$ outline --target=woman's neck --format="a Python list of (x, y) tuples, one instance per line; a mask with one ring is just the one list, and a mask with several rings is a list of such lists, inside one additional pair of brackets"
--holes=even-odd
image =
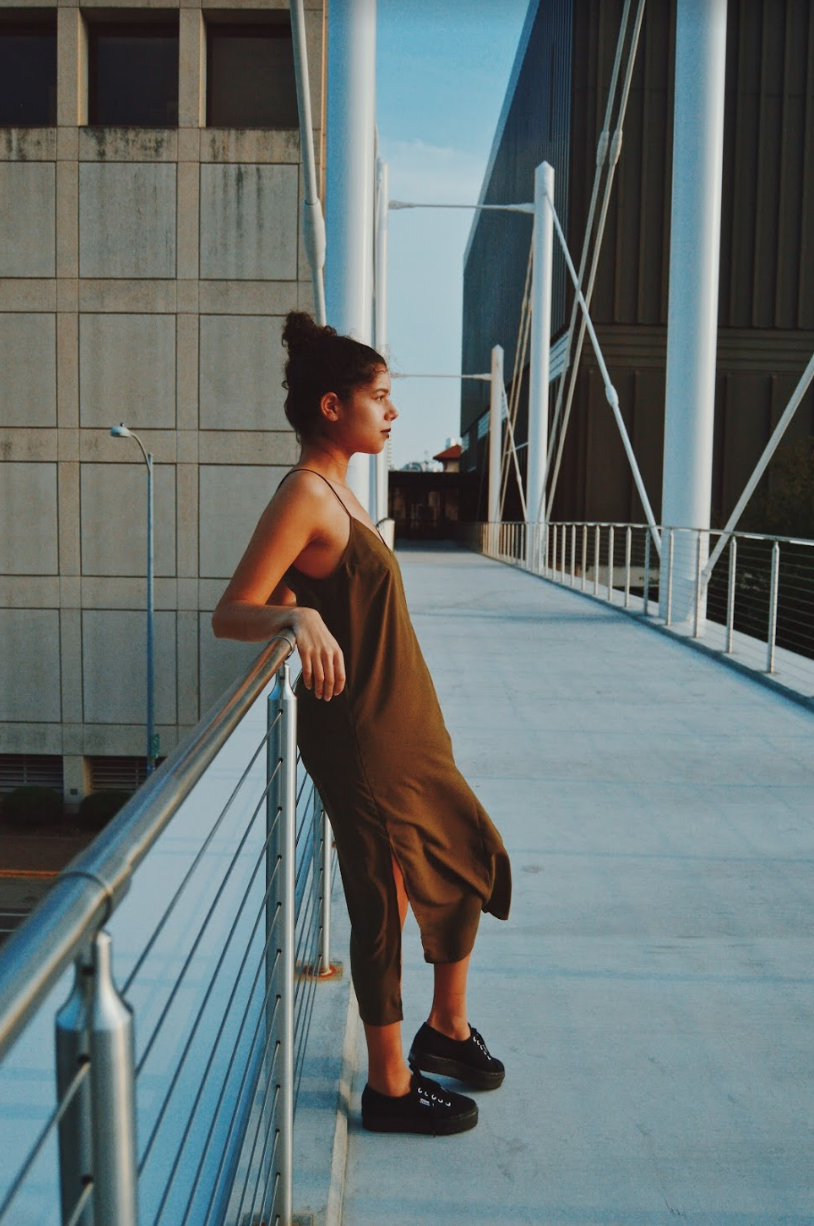
[(344, 486), (347, 482), (347, 473), (350, 456), (332, 445), (321, 443), (304, 443), (296, 467), (312, 467), (327, 478)]

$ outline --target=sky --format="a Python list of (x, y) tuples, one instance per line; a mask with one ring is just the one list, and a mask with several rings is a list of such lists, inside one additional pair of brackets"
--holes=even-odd
[[(389, 164), (390, 199), (429, 202), (477, 202), (529, 0), (377, 0), (377, 117), (380, 156)], [(468, 210), (395, 210), (389, 216), (388, 287), (388, 352), (393, 373), (461, 373), (463, 257), (474, 213)], [(425, 460), (444, 448), (447, 438), (460, 438), (460, 382), (456, 379), (393, 378), (393, 400), (400, 414), (392, 434), (392, 462), (397, 468), (412, 460)]]

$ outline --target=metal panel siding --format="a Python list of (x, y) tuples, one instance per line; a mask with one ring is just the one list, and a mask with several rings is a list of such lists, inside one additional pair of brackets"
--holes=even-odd
[[(565, 227), (568, 213), (568, 156), (571, 86), (571, 29), (573, 0), (541, 0), (511, 105), (501, 143), (484, 196), (484, 203), (514, 203), (532, 201), (535, 166), (546, 159), (556, 168), (555, 203)], [(488, 212), (479, 214), (464, 272), (462, 370), (469, 373), (489, 371), (491, 346), (499, 343), (504, 347), (507, 381), (511, 378), (520, 318), (521, 302), (533, 225), (532, 217), (517, 214)], [(465, 431), (488, 405), (488, 385), (465, 381), (462, 388), (461, 431)], [(566, 270), (562, 256), (555, 243), (553, 334), (566, 324)]]
[[(715, 519), (728, 515), (814, 347), (814, 2), (810, 0), (729, 0), (723, 177), (716, 416), (712, 499)], [(656, 515), (660, 505), (669, 259), (676, 0), (647, 4), (591, 310)], [(534, 165), (545, 155), (558, 170), (558, 203), (576, 264), (579, 260), (594, 178), (596, 147), (603, 123), (624, 0), (570, 0), (569, 5), (542, 1), (485, 199), (506, 201), (529, 198)], [(554, 508), (555, 518), (642, 518), (642, 512), (589, 345), (585, 346)], [(473, 237), (464, 286), (464, 370), (488, 370), (490, 345), (503, 343), (510, 380), (531, 229), (530, 220), (483, 216)], [(464, 391), (462, 428), (488, 406), (488, 388), (472, 386)], [(790, 437), (814, 432), (814, 391), (798, 411)], [(556, 283), (555, 336), (571, 298), (562, 281)], [(516, 439), (526, 440), (526, 390), (521, 397)], [(565, 144), (546, 143), (548, 115), (558, 139), (563, 132)], [(571, 56), (569, 72), (557, 67), (566, 44)], [(554, 36), (571, 18), (571, 33)], [(570, 102), (558, 73), (569, 80)]]
[(720, 302), (719, 320), (722, 326), (770, 328), (814, 328), (814, 274), (811, 267), (814, 250), (814, 8), (809, 0), (729, 0), (728, 17), (726, 120)]

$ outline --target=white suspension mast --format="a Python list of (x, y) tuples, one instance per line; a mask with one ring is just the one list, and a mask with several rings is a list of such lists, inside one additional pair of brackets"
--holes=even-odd
[[(727, 12), (727, 0), (677, 0), (674, 135), (662, 513), (663, 525), (709, 529), (710, 523), (715, 377), (716, 369)], [(673, 563), (672, 620), (685, 621), (695, 615), (697, 570), (705, 563), (709, 537), (705, 534), (700, 559), (690, 533), (678, 533)], [(705, 617), (705, 595), (700, 617)]]
[(290, 8), (301, 148), (304, 179), (303, 222), (303, 237), (312, 274), (315, 317), (318, 323), (325, 325), (326, 317), (324, 279), (323, 275), (326, 243), (324, 219), (318, 189), (314, 145), (309, 73), (303, 0), (291, 0)]
[[(389, 170), (387, 164), (379, 157), (376, 167), (376, 219), (374, 265), (374, 346), (384, 357), (387, 343), (387, 272), (389, 197)], [(375, 522), (382, 523), (388, 516), (388, 455), (386, 447), (373, 461), (375, 472)]]
[[(368, 344), (372, 338), (374, 220), (376, 0), (331, 0), (328, 18), (328, 46), (326, 190), (327, 217), (326, 286), (327, 321), (338, 330)], [(371, 496), (372, 465), (370, 456), (354, 455), (348, 469), (348, 484), (373, 517), (377, 515)]]
[[(534, 190), (534, 239), (531, 309), (531, 359), (529, 401), (526, 504), (531, 510), (530, 528), (542, 520), (539, 509), (543, 503), (547, 451), (552, 299), (554, 168), (545, 161), (535, 171)], [(527, 531), (527, 545), (530, 550), (534, 533)], [(546, 534), (544, 521), (541, 526), (544, 552)]]

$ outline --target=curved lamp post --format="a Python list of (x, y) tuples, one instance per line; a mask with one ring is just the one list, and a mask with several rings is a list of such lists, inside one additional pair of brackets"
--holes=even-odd
[(122, 423), (110, 429), (111, 436), (122, 438), (133, 438), (138, 444), (147, 467), (148, 486), (147, 499), (147, 700), (147, 773), (151, 774), (154, 769), (159, 747), (159, 737), (154, 731), (154, 530), (153, 507), (153, 455), (147, 452), (138, 435)]

